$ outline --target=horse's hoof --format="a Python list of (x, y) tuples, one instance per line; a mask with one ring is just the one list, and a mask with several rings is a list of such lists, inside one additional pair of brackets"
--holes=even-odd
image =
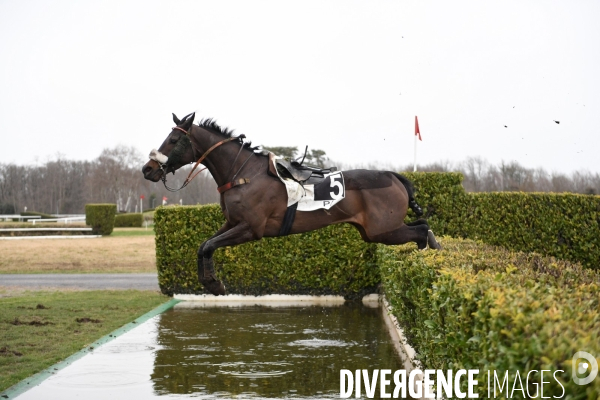
[(201, 282), (206, 289), (212, 294), (216, 296), (221, 295), (225, 295), (225, 287), (221, 281), (215, 280), (211, 280), (207, 281), (205, 280), (201, 280)]
[(430, 229), (428, 232), (428, 242), (429, 248), (436, 250), (442, 250), (442, 246), (438, 243), (432, 231)]

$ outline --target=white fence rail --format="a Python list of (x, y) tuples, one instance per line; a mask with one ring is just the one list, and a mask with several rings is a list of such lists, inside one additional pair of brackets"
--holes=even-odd
[(7, 221), (15, 219), (17, 219), (20, 221), (26, 220), (24, 221), (30, 220), (39, 219), (42, 217), (40, 216), (31, 216), (13, 215), (0, 215), (0, 220)]
[(48, 219), (34, 220), (30, 221), (34, 226), (36, 222), (36, 221), (45, 223), (46, 222), (60, 222), (64, 223), (69, 224), (73, 222), (80, 222), (85, 221), (86, 217), (84, 216), (76, 216), (74, 217), (70, 217), (58, 218)]
[(11, 221), (17, 218), (19, 222), (23, 221), (30, 222), (35, 225), (36, 221), (44, 223), (47, 222), (60, 222), (64, 223), (69, 224), (73, 222), (80, 222), (85, 221), (86, 216), (81, 214), (75, 215), (57, 215), (56, 218), (41, 218), (41, 216), (32, 216), (20, 215), (16, 214), (12, 215), (6, 214), (8, 215), (0, 215), (0, 221)]
[(58, 232), (62, 232), (64, 231), (69, 232), (73, 231), (84, 232), (92, 231), (92, 228), (1, 228), (0, 233), (3, 232), (38, 232), (43, 231)]

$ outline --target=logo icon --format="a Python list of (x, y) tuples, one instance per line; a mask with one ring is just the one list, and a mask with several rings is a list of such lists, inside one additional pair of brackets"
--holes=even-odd
[[(585, 385), (591, 382), (595, 379), (598, 374), (598, 363), (594, 357), (591, 354), (584, 351), (578, 351), (573, 355), (572, 362), (572, 377), (575, 384), (580, 385)], [(589, 371), (589, 375), (584, 378), (578, 377), (584, 374)], [(583, 358), (586, 361), (582, 361)]]

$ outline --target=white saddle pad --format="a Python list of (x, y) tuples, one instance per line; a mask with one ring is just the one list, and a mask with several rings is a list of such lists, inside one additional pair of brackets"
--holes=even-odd
[[(286, 187), (288, 198), (287, 207), (298, 203), (297, 211), (312, 211), (320, 209), (329, 209), (334, 205), (345, 198), (345, 187), (343, 175), (341, 171), (337, 171), (332, 173), (324, 175), (325, 179), (320, 183), (316, 185), (310, 184), (303, 185), (291, 179), (281, 177), (277, 171), (279, 179), (283, 182)], [(274, 158), (273, 163), (277, 162)]]

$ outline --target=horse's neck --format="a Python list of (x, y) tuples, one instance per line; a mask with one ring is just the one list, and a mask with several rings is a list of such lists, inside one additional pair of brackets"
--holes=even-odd
[[(222, 186), (229, 181), (249, 155), (248, 151), (240, 150), (240, 145), (235, 141), (228, 143), (224, 143), (213, 150), (208, 154), (202, 164), (204, 164), (215, 180), (218, 186)], [(201, 128), (196, 127), (192, 132), (192, 142), (198, 153), (195, 155), (197, 159), (207, 152), (212, 146), (227, 138), (223, 137)]]

